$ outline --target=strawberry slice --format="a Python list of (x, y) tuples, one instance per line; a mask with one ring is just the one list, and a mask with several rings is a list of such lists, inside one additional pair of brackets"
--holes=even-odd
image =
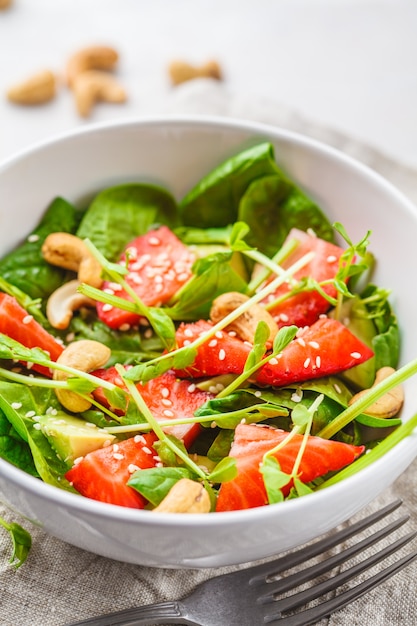
[[(138, 383), (138, 388), (145, 402), (155, 418), (159, 421), (165, 421), (178, 418), (190, 418), (194, 416), (194, 412), (205, 402), (214, 397), (214, 394), (200, 390), (193, 384), (185, 380), (179, 380), (173, 371), (169, 371), (143, 385)], [(176, 425), (164, 428), (165, 432), (174, 436), (183, 441), (184, 445), (188, 448), (202, 430), (199, 423)], [(114, 367), (95, 371), (94, 375), (112, 382), (123, 389), (123, 382)], [(102, 405), (109, 406), (101, 388), (94, 391), (94, 396)]]
[(77, 460), (74, 466), (64, 475), (68, 480), (81, 495), (96, 500), (121, 506), (135, 508), (144, 508), (146, 501), (136, 490), (128, 486), (127, 482), (135, 470), (154, 467), (159, 460), (152, 446), (156, 439), (154, 433), (153, 434), (139, 435), (94, 451), (87, 454), (81, 460)]
[[(218, 331), (214, 336), (210, 338), (198, 348), (198, 354), (192, 365), (183, 370), (176, 370), (176, 374), (181, 377), (188, 377), (197, 378), (207, 376), (213, 376), (230, 373), (239, 374), (242, 372), (248, 355), (252, 348), (250, 344), (244, 342), (240, 339), (225, 331)], [(198, 322), (192, 323), (182, 323), (177, 330), (176, 337), (178, 346), (181, 347), (188, 345), (203, 334), (208, 332), (214, 327), (210, 321), (200, 320)]]
[(341, 322), (328, 318), (321, 318), (309, 327), (300, 329), (298, 335), (277, 357), (272, 359), (259, 370), (256, 376), (257, 383), (262, 385), (281, 386), (340, 373), (365, 361), (373, 356), (374, 352), (347, 329)]
[[(314, 257), (310, 262), (292, 276), (297, 281), (309, 276), (319, 282), (333, 279), (336, 275), (339, 268), (340, 255), (345, 251), (336, 245), (295, 228), (292, 228), (287, 237), (286, 242), (295, 239), (300, 243), (297, 247), (282, 263), (282, 268), (287, 269), (308, 252), (314, 252)], [(273, 316), (279, 327), (293, 324), (302, 327), (314, 323), (320, 315), (327, 312), (331, 305), (326, 299), (315, 290), (301, 292), (288, 298), (281, 303), (269, 308), (269, 312)], [(265, 304), (271, 303), (289, 292), (292, 284), (284, 283), (265, 300)], [(335, 297), (337, 293), (334, 285), (327, 285), (322, 288), (331, 296)]]
[[(31, 316), (17, 301), (14, 297), (4, 293), (0, 293), (0, 332), (17, 341), (27, 348), (39, 348), (49, 353), (51, 361), (56, 361), (64, 349), (62, 345)], [(32, 368), (36, 371), (48, 377), (51, 377), (51, 372), (49, 368), (34, 364)]]
[[(188, 281), (192, 274), (191, 268), (195, 259), (194, 255), (174, 234), (168, 227), (162, 225), (159, 229), (150, 231), (144, 235), (138, 237), (126, 246), (125, 250), (120, 259), (120, 264), (126, 267), (126, 258), (129, 272), (125, 278), (127, 282), (147, 306), (158, 306), (169, 301), (180, 288)], [(141, 316), (101, 303), (97, 303), (97, 310), (99, 318), (111, 328), (118, 329), (138, 324)], [(127, 300), (131, 300), (130, 295), (117, 284), (107, 281), (103, 281), (102, 290), (116, 295)]]
[[(230, 481), (223, 483), (220, 488), (216, 507), (216, 511), (229, 511), (259, 507), (268, 504), (268, 500), (262, 474), (259, 469), (264, 454), (283, 441), (288, 433), (280, 429), (253, 424), (241, 424), (236, 427), (234, 442), (228, 455), (236, 459), (237, 466), (237, 476)], [(356, 446), (309, 435), (299, 470), (299, 478), (302, 482), (307, 483), (331, 471), (337, 471), (354, 461), (365, 450), (364, 446)], [(303, 435), (296, 435), (274, 454), (283, 472), (291, 474), (303, 437)], [(291, 482), (282, 489), (284, 496), (290, 492)]]

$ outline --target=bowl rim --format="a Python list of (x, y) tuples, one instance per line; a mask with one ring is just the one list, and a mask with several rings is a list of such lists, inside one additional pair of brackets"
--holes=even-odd
[[(225, 128), (263, 134), (267, 138), (285, 140), (325, 155), (337, 160), (358, 174), (366, 177), (403, 205), (404, 209), (412, 214), (417, 222), (417, 208), (407, 196), (392, 183), (366, 164), (332, 146), (298, 132), (265, 123), (242, 119), (213, 115), (197, 115), (165, 115), (132, 117), (90, 124), (84, 127), (67, 130), (27, 146), (0, 162), (0, 173), (17, 165), (22, 161), (63, 142), (72, 141), (99, 133), (117, 132), (121, 129), (140, 126), (148, 127), (162, 125), (174, 127), (180, 125)], [(30, 475), (7, 461), (0, 458), (0, 478), (8, 480), (23, 489), (48, 502), (75, 510), (80, 513), (93, 514), (109, 521), (128, 522), (132, 521), (154, 526), (172, 526), (174, 519), (176, 525), (185, 528), (189, 527), (236, 526), (237, 522), (245, 524), (253, 523), (260, 517), (265, 519), (276, 516), (280, 509), (290, 513), (302, 507), (303, 512), (310, 501), (309, 497), (298, 498), (280, 503), (251, 509), (218, 513), (214, 515), (196, 514), (191, 515), (172, 513), (161, 513), (157, 516), (149, 515), (150, 511), (124, 507), (93, 500), (58, 488)], [(417, 429), (412, 433), (384, 455), (356, 474), (322, 491), (315, 492), (312, 504), (327, 500), (330, 493), (343, 492), (353, 486), (360, 488), (365, 476), (378, 476), (380, 464), (400, 455), (413, 448), (417, 457)]]

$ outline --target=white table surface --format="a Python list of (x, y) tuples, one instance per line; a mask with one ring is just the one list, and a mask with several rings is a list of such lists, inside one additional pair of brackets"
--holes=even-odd
[[(268, 99), (363, 142), (410, 166), (417, 166), (417, 36), (417, 2), (413, 0), (50, 0), (14, 0), (12, 8), (0, 13), (0, 161), (36, 142), (85, 124), (124, 117), (150, 115), (172, 96), (173, 89), (168, 80), (167, 68), (170, 61), (179, 58), (197, 64), (212, 58), (219, 60), (224, 72), (224, 84), (235, 93)], [(68, 57), (77, 49), (97, 43), (112, 45), (121, 53), (117, 74), (130, 96), (126, 105), (98, 105), (88, 121), (77, 117), (71, 93), (64, 87), (60, 88), (56, 99), (47, 105), (32, 108), (16, 106), (6, 101), (5, 92), (11, 85), (46, 67), (62, 74)]]

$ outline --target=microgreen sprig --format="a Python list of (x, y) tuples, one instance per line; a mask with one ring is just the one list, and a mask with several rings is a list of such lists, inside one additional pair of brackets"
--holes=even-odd
[(9, 562), (17, 569), (25, 562), (31, 548), (32, 541), (30, 533), (27, 531), (20, 525), (14, 522), (8, 522), (4, 519), (0, 517), (0, 524), (9, 534), (12, 540), (13, 547), (13, 551)]

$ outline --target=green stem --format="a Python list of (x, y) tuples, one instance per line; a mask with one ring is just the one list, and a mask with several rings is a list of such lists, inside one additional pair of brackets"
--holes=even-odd
[(370, 450), (364, 455), (314, 489), (317, 491), (337, 483), (355, 474), (371, 464), (386, 454), (389, 450), (393, 448), (401, 441), (408, 436), (411, 435), (417, 426), (417, 413), (405, 422), (384, 439), (375, 447)]
[(176, 446), (176, 445), (164, 432), (160, 424), (156, 419), (143, 399), (138, 389), (134, 383), (124, 377), (125, 370), (123, 366), (119, 365), (115, 365), (119, 374), (123, 379), (126, 386), (138, 408), (149, 424), (159, 440), (167, 444), (170, 449), (180, 458), (189, 466), (191, 470), (204, 480), (207, 479), (207, 474), (196, 464), (192, 460), (183, 450)]
[(363, 412), (377, 400), (385, 394), (404, 382), (409, 378), (417, 373), (417, 359), (414, 359), (405, 365), (388, 377), (370, 389), (362, 396), (351, 405), (349, 406), (336, 418), (317, 433), (317, 436), (327, 439), (329, 439), (346, 426)]
[(249, 293), (254, 293), (259, 286), (265, 282), (265, 281), (271, 273), (281, 275), (284, 270), (280, 265), (299, 245), (300, 243), (297, 239), (293, 238), (284, 244), (271, 259), (265, 255), (256, 250), (243, 251), (244, 254), (264, 266), (249, 283), (248, 288)]

